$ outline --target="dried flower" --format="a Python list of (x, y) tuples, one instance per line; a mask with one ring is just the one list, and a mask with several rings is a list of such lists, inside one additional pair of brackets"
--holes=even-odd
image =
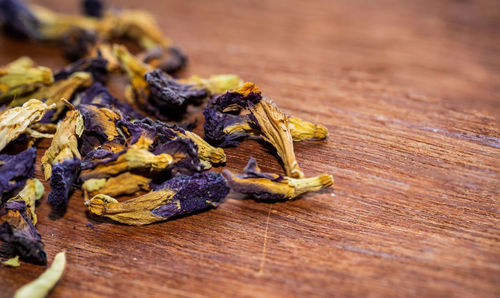
[(42, 183), (36, 178), (32, 178), (27, 180), (25, 185), (23, 189), (13, 198), (8, 201), (19, 200), (24, 201), (28, 210), (29, 210), (28, 215), (32, 221), (35, 226), (37, 223), (37, 217), (35, 211), (35, 205), (37, 200), (41, 199), (44, 193), (44, 187)]
[(0, 104), (3, 104), (14, 98), (21, 96), (34, 91), (44, 85), (50, 85), (54, 81), (52, 73), (50, 69), (42, 66), (35, 66), (35, 63), (29, 58), (25, 57), (21, 57), (0, 69)]
[(15, 155), (0, 154), (0, 206), (5, 197), (26, 184), (26, 181), (33, 175), (34, 169), (34, 165), (36, 158), (36, 150), (33, 146), (24, 151)]
[(127, 171), (145, 169), (158, 172), (166, 169), (173, 161), (172, 155), (162, 154), (155, 155), (147, 150), (148, 146), (149, 146), (147, 142), (140, 141), (129, 147), (126, 152), (118, 156), (116, 160), (110, 162), (99, 164), (93, 169), (89, 170), (83, 170), (80, 176), (81, 179), (85, 181), (91, 178), (106, 178), (120, 174)]
[(54, 107), (54, 105), (48, 106), (44, 103), (36, 99), (32, 99), (25, 103), (24, 103), (22, 107), (11, 108), (0, 114), (0, 151), (4, 149), (7, 144), (25, 132), (30, 125), (40, 120), (46, 111)]
[(316, 177), (296, 179), (275, 174), (262, 172), (255, 161), (251, 156), (247, 165), (244, 170), (245, 175), (235, 175), (224, 169), (223, 174), (230, 188), (234, 191), (249, 195), (259, 200), (282, 200), (295, 198), (306, 192), (319, 190), (323, 188), (333, 185), (333, 177), (327, 174), (323, 174)]
[(27, 207), (25, 201), (18, 199), (10, 200), (2, 206), (5, 209), (6, 213), (0, 217), (3, 222), (0, 226), (0, 240), (8, 244), (16, 254), (25, 260), (37, 264), (46, 264), (47, 260), (40, 234), (37, 231), (30, 217), (27, 212)]
[(176, 216), (187, 215), (211, 207), (216, 207), (221, 200), (225, 198), (229, 190), (226, 185), (224, 180), (220, 174), (211, 172), (197, 173), (192, 176), (177, 176), (154, 188), (152, 192), (146, 194), (123, 202), (119, 202), (115, 199), (109, 196), (103, 195), (96, 195), (90, 201), (86, 202), (90, 212), (95, 215), (104, 216), (125, 224), (134, 225), (143, 225), (166, 220)]
[(22, 298), (26, 297), (35, 298), (42, 298), (46, 297), (62, 276), (65, 268), (66, 261), (65, 252), (59, 252), (55, 257), (53, 262), (49, 269), (48, 269), (41, 275), (35, 280), (25, 285), (16, 291), (14, 298)]
[(84, 127), (83, 119), (80, 113), (71, 106), (71, 110), (67, 112), (66, 116), (59, 125), (52, 141), (51, 145), (45, 152), (41, 160), (46, 181), (50, 178), (51, 192), (48, 199), (49, 203), (56, 208), (65, 208), (75, 181), (78, 176), (81, 156), (78, 149), (78, 139), (82, 134)]
[(194, 85), (186, 84), (182, 84), (170, 77), (164, 72), (161, 70), (157, 69), (146, 73), (145, 78), (151, 92), (147, 102), (147, 109), (150, 111), (155, 112), (157, 117), (161, 118), (178, 119), (184, 114), (188, 105), (198, 105), (202, 103), (203, 99), (207, 98), (208, 94), (205, 89), (197, 89)]

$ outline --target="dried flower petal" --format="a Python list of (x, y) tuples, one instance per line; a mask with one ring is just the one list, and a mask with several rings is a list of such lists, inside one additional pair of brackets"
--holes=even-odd
[(5, 215), (1, 216), (3, 222), (0, 226), (0, 240), (6, 243), (14, 249), (15, 253), (25, 260), (37, 264), (46, 264), (47, 260), (40, 234), (37, 231), (31, 219), (28, 215), (25, 201), (21, 200), (10, 200), (4, 204), (4, 209), (7, 211)]
[(230, 188), (234, 191), (249, 195), (259, 200), (277, 200), (292, 199), (297, 197), (306, 192), (319, 190), (323, 188), (333, 185), (333, 177), (327, 174), (323, 174), (316, 177), (296, 179), (279, 175), (261, 172), (254, 159), (250, 158), (245, 170), (245, 175), (235, 175), (224, 169), (223, 174)]
[(71, 106), (72, 110), (68, 111), (66, 116), (60, 124), (55, 134), (50, 147), (45, 152), (41, 160), (46, 180), (50, 179), (51, 192), (49, 194), (48, 200), (51, 205), (56, 208), (64, 208), (67, 203), (74, 184), (78, 176), (81, 156), (78, 149), (78, 138), (81, 136), (84, 129), (84, 123), (81, 114)]
[(275, 148), (283, 163), (287, 175), (293, 178), (302, 178), (305, 177), (297, 162), (293, 148), (293, 140), (289, 128), (288, 121), (288, 117), (280, 111), (272, 101), (264, 99), (254, 105), (250, 106), (250, 111), (256, 122), (263, 138)]
[(15, 155), (0, 154), (0, 205), (4, 198), (17, 189), (24, 186), (27, 180), (33, 175), (34, 169), (34, 165), (36, 158), (36, 150), (33, 146), (24, 151)]
[(68, 111), (65, 118), (60, 124), (55, 134), (50, 147), (45, 152), (41, 160), (46, 180), (50, 179), (52, 172), (52, 166), (67, 160), (73, 160), (74, 158), (81, 159), (81, 156), (78, 150), (78, 139), (82, 134), (84, 127), (83, 119), (79, 111), (75, 110)]
[(219, 202), (226, 196), (229, 191), (222, 176), (218, 173), (207, 172), (203, 173), (197, 173), (192, 176), (186, 176), (180, 175), (154, 188), (153, 192), (123, 202), (119, 202), (111, 197), (104, 195), (96, 195), (91, 200), (86, 203), (91, 213), (101, 216), (104, 216), (125, 224), (134, 225), (143, 225), (165, 220), (176, 216), (187, 215), (211, 207), (216, 207)]
[(34, 298), (43, 298), (47, 296), (51, 290), (57, 283), (59, 281), (63, 274), (66, 262), (65, 252), (61, 252), (56, 255), (52, 264), (46, 271), (35, 280), (25, 285), (16, 291), (14, 298), (23, 298), (27, 297)]
[(60, 209), (64, 209), (67, 204), (74, 185), (77, 179), (80, 167), (80, 159), (65, 159), (64, 161), (56, 163), (52, 168), (52, 171), (50, 181), (51, 192), (49, 194), (48, 198), (48, 202), (55, 208)]

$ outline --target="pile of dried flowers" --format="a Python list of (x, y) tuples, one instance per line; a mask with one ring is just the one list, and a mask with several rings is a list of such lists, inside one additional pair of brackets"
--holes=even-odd
[[(89, 213), (129, 225), (144, 225), (214, 207), (222, 202), (230, 190), (261, 200), (286, 200), (333, 185), (333, 178), (327, 174), (306, 178), (296, 159), (293, 146), (294, 142), (327, 139), (328, 131), (324, 126), (286, 115), (252, 83), (243, 81), (236, 75), (216, 75), (206, 78), (195, 76), (181, 80), (173, 76), (185, 67), (188, 60), (184, 52), (163, 35), (151, 15), (145, 11), (106, 9), (101, 1), (83, 0), (84, 15), (65, 15), (34, 5), (27, 5), (17, 0), (0, 0), (0, 24), (4, 32), (12, 36), (38, 42), (58, 43), (71, 64), (57, 71), (38, 65), (28, 57), (22, 57), (0, 68), (0, 244), (0, 253), (38, 264), (47, 264), (47, 258), (40, 235), (36, 229), (35, 204), (44, 194), (43, 184), (33, 177), (38, 139), (52, 137), (52, 142), (41, 159), (45, 179), (51, 182), (48, 202), (56, 209), (64, 211), (74, 188), (82, 189)], [(273, 146), (283, 165), (285, 175), (262, 172), (251, 156), (242, 176), (225, 170), (221, 174), (208, 170), (226, 163), (223, 147), (234, 146), (249, 138), (260, 139)], [(190, 130), (194, 125), (181, 122), (190, 105), (197, 106), (204, 105), (204, 139)], [(119, 100), (105, 87), (109, 77), (126, 72), (128, 83), (124, 90), (125, 101)], [(136, 43), (144, 51), (134, 56), (125, 46), (110, 42), (117, 39), (128, 39)], [(132, 199), (118, 201), (115, 197), (144, 193)]]

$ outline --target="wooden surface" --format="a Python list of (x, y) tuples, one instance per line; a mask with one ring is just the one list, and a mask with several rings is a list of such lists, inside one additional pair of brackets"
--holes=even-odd
[[(122, 7), (144, 7), (157, 16), (165, 32), (187, 51), (192, 62), (186, 74), (236, 73), (256, 83), (286, 112), (327, 126), (331, 136), (326, 142), (302, 142), (295, 145), (298, 160), (307, 176), (328, 172), (335, 177), (335, 188), (285, 203), (265, 204), (231, 195), (218, 209), (185, 218), (144, 227), (129, 227), (87, 217), (80, 192), (73, 194), (66, 216), (58, 220), (50, 220), (46, 195), (38, 210), (38, 226), (51, 262), (57, 252), (67, 249), (68, 263), (64, 277), (50, 297), (89, 297), (125, 295), (130, 297), (181, 296), (419, 296), (499, 297), (500, 293), (500, 136), (498, 124), (500, 82), (499, 7), (498, 1), (380, 1), (273, 1), (130, 1), (114, 1)], [(59, 68), (65, 63), (54, 46), (28, 44), (1, 38), (0, 43), (0, 65), (22, 55), (31, 55), (42, 65)], [(256, 142), (249, 141), (234, 149), (227, 149), (227, 168), (239, 173), (251, 154), (264, 170), (282, 173), (279, 163)], [(37, 277), (45, 268), (24, 263), (18, 268), (0, 268), (0, 296), (10, 297), (18, 287)], [(76, 11), (75, 3), (47, 0), (39, 2), (64, 11)], [(36, 175), (41, 178), (39, 166)]]

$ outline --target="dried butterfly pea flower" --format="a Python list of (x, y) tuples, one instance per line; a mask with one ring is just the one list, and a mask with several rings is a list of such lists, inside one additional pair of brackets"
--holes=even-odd
[[(163, 143), (168, 143), (169, 140), (173, 140), (179, 137), (186, 139), (190, 139), (193, 143), (194, 150), (197, 152), (197, 156), (201, 161), (205, 170), (210, 168), (212, 164), (220, 164), (226, 162), (226, 156), (222, 148), (213, 147), (196, 134), (192, 132), (185, 130), (174, 124), (169, 124), (159, 121), (154, 122), (146, 119), (141, 121), (136, 121), (133, 123), (143, 125), (147, 124), (155, 127), (155, 134), (157, 137), (157, 142), (161, 147)], [(192, 157), (192, 163), (194, 159), (193, 154), (187, 154)]]
[(13, 248), (13, 251), (23, 259), (36, 264), (46, 265), (47, 260), (40, 234), (37, 231), (32, 221), (27, 212), (26, 202), (22, 200), (9, 200), (3, 207), (7, 213), (0, 217), (3, 222), (0, 226), (0, 240), (6, 243)]
[(155, 114), (157, 118), (163, 119), (167, 118), (172, 119), (181, 119), (189, 105), (200, 105), (209, 95), (210, 91), (219, 91), (224, 87), (234, 88), (239, 82), (235, 82), (234, 77), (228, 76), (215, 76), (210, 79), (203, 81), (200, 79), (194, 84), (184, 84), (179, 81), (174, 79), (160, 69), (152, 69), (152, 67), (143, 63), (137, 58), (132, 55), (124, 46), (116, 45), (113, 48), (115, 55), (120, 61), (128, 75), (130, 80), (130, 90), (126, 92), (129, 102), (133, 102), (143, 109)]
[(117, 176), (106, 179), (107, 178), (94, 179), (90, 179), (86, 181), (82, 184), (82, 189), (87, 192), (91, 196), (99, 194), (104, 194), (113, 197), (123, 195), (129, 195), (134, 194), (140, 191), (150, 191), (150, 184), (152, 179), (141, 175), (135, 174), (129, 172), (125, 172)]
[[(287, 175), (294, 178), (300, 178), (304, 176), (297, 163), (293, 149), (293, 140), (289, 128), (288, 121), (288, 117), (279, 110), (274, 103), (267, 99), (261, 97), (260, 92), (252, 83), (245, 83), (240, 89), (235, 92), (229, 92), (214, 99), (212, 104), (206, 107), (209, 109), (214, 106), (221, 110), (221, 112), (238, 112), (244, 108), (248, 108), (251, 114), (248, 117), (262, 138), (268, 142), (275, 148), (283, 163)], [(221, 116), (209, 111), (204, 115), (208, 116), (208, 120), (204, 126), (206, 133), (210, 134), (210, 129), (215, 127), (212, 125), (214, 117)], [(224, 117), (221, 119), (231, 125), (235, 118), (233, 117)], [(228, 144), (234, 144), (236, 141), (230, 138), (224, 141)], [(241, 131), (237, 130), (237, 136), (240, 137)]]
[(151, 92), (147, 102), (147, 109), (152, 112), (155, 112), (158, 118), (162, 118), (179, 119), (185, 112), (188, 105), (199, 105), (209, 95), (207, 91), (203, 89), (197, 89), (194, 85), (188, 84), (182, 84), (170, 77), (160, 69), (157, 69), (146, 73), (145, 79), (149, 86)]
[[(233, 147), (238, 146), (240, 142), (246, 139), (260, 134), (255, 124), (249, 115), (236, 115), (228, 113), (223, 113), (212, 107), (208, 106), (203, 112), (205, 120), (204, 125), (205, 137), (211, 143), (221, 147)], [(328, 137), (328, 130), (322, 125), (309, 122), (293, 116), (288, 116), (289, 127), (292, 138), (294, 142), (306, 140), (322, 140)]]
[(78, 139), (81, 135), (84, 129), (83, 119), (80, 113), (71, 106), (72, 110), (68, 111), (65, 118), (60, 123), (52, 141), (51, 145), (45, 152), (41, 160), (46, 181), (50, 179), (50, 185), (52, 190), (49, 194), (48, 200), (51, 205), (56, 208), (64, 208), (67, 203), (74, 184), (78, 176), (81, 156), (78, 150)]
[(35, 280), (25, 285), (16, 291), (14, 298), (22, 298), (26, 297), (35, 298), (43, 298), (47, 296), (52, 289), (57, 283), (59, 281), (63, 274), (66, 262), (65, 252), (59, 252), (55, 257), (53, 262), (49, 269), (48, 269), (41, 275)]
[(75, 159), (66, 159), (53, 165), (52, 170), (50, 181), (51, 192), (50, 192), (48, 197), (48, 201), (54, 208), (61, 209), (65, 208), (69, 200), (72, 191), (77, 180), (81, 162), (80, 159), (73, 158)]
[(54, 80), (53, 78), (52, 71), (48, 68), (41, 66), (35, 66), (33, 61), (30, 58), (22, 57), (18, 59), (0, 69), (0, 104), (6, 103), (10, 100), (19, 96), (21, 96), (34, 91), (44, 85), (48, 85), (52, 84)]
[(149, 170), (153, 172), (159, 172), (166, 169), (169, 165), (173, 163), (173, 157), (167, 154), (160, 154), (156, 155), (148, 151), (146, 146), (136, 143), (130, 147), (114, 161), (97, 165), (94, 169), (87, 170), (83, 170), (79, 178), (84, 181), (93, 178), (106, 178), (120, 174), (127, 171), (143, 169), (144, 170)]
[(192, 176), (179, 175), (154, 188), (152, 192), (146, 194), (123, 202), (119, 202), (115, 199), (109, 196), (103, 195), (96, 195), (90, 201), (86, 202), (90, 212), (95, 215), (104, 216), (121, 223), (132, 225), (143, 225), (165, 220), (177, 216), (186, 215), (206, 209), (210, 207), (216, 207), (221, 200), (223, 200), (229, 191), (224, 180), (220, 174), (211, 172), (205, 172), (203, 173), (197, 173)]
[(4, 198), (17, 189), (24, 186), (26, 182), (34, 174), (34, 165), (36, 158), (36, 149), (33, 146), (20, 153), (14, 155), (0, 154), (0, 205)]
[(41, 120), (45, 112), (56, 106), (54, 105), (49, 106), (38, 100), (32, 99), (22, 105), (24, 106), (9, 109), (0, 114), (0, 152), (4, 149), (7, 144), (25, 132), (30, 125)]
[(223, 113), (208, 105), (203, 112), (205, 120), (204, 125), (205, 138), (211, 143), (221, 147), (237, 147), (241, 141), (253, 135), (258, 135), (259, 133), (252, 125), (252, 121), (250, 120), (248, 115), (235, 115), (227, 113)]
[(259, 200), (282, 200), (295, 198), (306, 192), (313, 191), (317, 191), (323, 188), (331, 186), (333, 182), (332, 176), (325, 174), (310, 178), (302, 178), (296, 179), (275, 174), (267, 173), (262, 172), (255, 161), (251, 156), (247, 165), (244, 170), (245, 174), (241, 175), (234, 175), (228, 170), (223, 170), (223, 175), (231, 189), (237, 192), (249, 195)]
[(75, 110), (73, 106), (73, 109), (69, 111), (59, 125), (49, 148), (45, 152), (41, 160), (46, 181), (51, 178), (52, 171), (52, 167), (58, 163), (61, 163), (66, 160), (81, 159), (81, 156), (78, 150), (78, 139), (81, 135), (84, 129), (84, 124), (83, 119), (79, 111)]
[(37, 200), (41, 199), (44, 193), (44, 187), (42, 183), (36, 178), (32, 178), (27, 180), (25, 185), (23, 189), (13, 198), (8, 201), (21, 200), (25, 202), (28, 211), (28, 215), (32, 221), (33, 225), (37, 225), (37, 217), (35, 211), (35, 205)]
[(25, 4), (20, 1), (14, 0), (0, 0), (0, 25), (4, 32), (14, 37), (23, 38), (31, 37), (32, 38), (36, 38), (38, 35), (38, 31), (39, 21)]
[(275, 148), (283, 163), (286, 174), (293, 178), (302, 178), (305, 177), (297, 162), (293, 148), (293, 140), (289, 128), (288, 121), (288, 117), (280, 111), (272, 101), (264, 99), (254, 105), (249, 106), (252, 118), (257, 125), (263, 139), (270, 143)]

